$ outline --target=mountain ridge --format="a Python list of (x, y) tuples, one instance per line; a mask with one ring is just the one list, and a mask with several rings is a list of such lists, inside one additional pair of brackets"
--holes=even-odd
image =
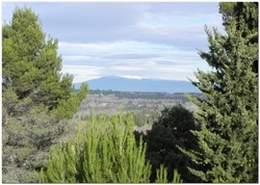
[(129, 78), (117, 76), (104, 76), (106, 77), (101, 77), (97, 79), (94, 79), (90, 80), (80, 83), (74, 83), (74, 87), (75, 89), (79, 89), (82, 83), (86, 83), (88, 84), (90, 89), (95, 90), (99, 89), (102, 90), (125, 91), (142, 92), (163, 92), (174, 93), (178, 92), (191, 93), (191, 92), (200, 93), (199, 89), (192, 84), (192, 83), (188, 81), (176, 80), (164, 80), (158, 79), (138, 78)]

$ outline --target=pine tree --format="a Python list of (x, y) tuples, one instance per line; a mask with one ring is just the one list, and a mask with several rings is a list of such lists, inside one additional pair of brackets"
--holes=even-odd
[[(237, 6), (243, 6), (238, 9), (248, 10), (248, 6), (257, 8), (254, 3), (242, 3), (228, 4), (232, 9), (231, 14), (227, 15), (225, 21), (227, 36), (222, 35), (214, 28), (212, 33), (207, 27), (205, 28), (208, 38), (210, 52), (199, 51), (199, 55), (213, 68), (212, 71), (206, 72), (200, 70), (195, 74), (199, 82), (193, 82), (202, 92), (206, 99), (204, 100), (190, 96), (190, 99), (199, 107), (199, 111), (195, 115), (196, 120), (201, 124), (201, 131), (193, 131), (194, 135), (199, 139), (200, 147), (203, 152), (199, 153), (182, 150), (186, 154), (191, 157), (193, 161), (202, 166), (203, 170), (190, 169), (192, 173), (198, 176), (205, 182), (211, 182), (216, 183), (223, 182), (227, 183), (258, 182), (258, 90), (258, 83), (257, 74), (254, 70), (254, 64), (258, 59), (258, 43), (252, 41), (252, 34), (249, 33), (250, 29), (248, 25), (251, 25), (250, 19), (245, 19), (246, 16), (244, 11), (237, 11)], [(255, 34), (258, 34), (258, 28), (254, 27)], [(258, 12), (258, 9), (253, 11)]]
[[(58, 40), (50, 37), (46, 38), (45, 34), (42, 30), (39, 18), (30, 8), (25, 7), (23, 8), (16, 8), (13, 14), (12, 21), (8, 24), (4, 24), (2, 31), (2, 45), (3, 47), (2, 52), (3, 56), (2, 61), (2, 66), (3, 96), (5, 96), (6, 89), (12, 89), (17, 96), (18, 100), (29, 98), (36, 104), (44, 104), (50, 110), (56, 109), (60, 106), (68, 108), (64, 104), (67, 100), (73, 108), (74, 104), (78, 108), (82, 100), (86, 97), (87, 91), (87, 87), (83, 86), (81, 92), (85, 95), (80, 97), (73, 94), (73, 100), (71, 100), (74, 89), (72, 85), (73, 76), (68, 74), (62, 74), (60, 73), (62, 66), (62, 57), (57, 55), (58, 45)], [(66, 117), (72, 117), (75, 110), (69, 114), (66, 114)], [(6, 113), (11, 114), (13, 110), (8, 109)]]
[(42, 30), (39, 18), (35, 15), (31, 9), (25, 7), (15, 9), (11, 22), (3, 25), (2, 32), (2, 101), (3, 116), (2, 118), (3, 152), (3, 156), (2, 160), (3, 168), (3, 182), (12, 183), (34, 183), (38, 182), (38, 175), (37, 170), (46, 165), (47, 155), (50, 146), (56, 143), (63, 132), (66, 125), (63, 119), (72, 117), (77, 112), (82, 101), (86, 97), (88, 90), (87, 85), (83, 85), (76, 94), (72, 85), (73, 76), (66, 74), (61, 74), (61, 57), (57, 56), (58, 40), (50, 37), (46, 38)]
[[(130, 115), (123, 115), (122, 113), (113, 116), (110, 120), (106, 121), (106, 116), (98, 116), (92, 115), (90, 119), (87, 122), (86, 131), (80, 123), (79, 125), (79, 131), (75, 137), (56, 147), (51, 150), (47, 168), (41, 170), (40, 177), (40, 182), (47, 183), (148, 183), (151, 172), (151, 166), (145, 157), (146, 145), (142, 140), (142, 139), (137, 143), (133, 134), (134, 126), (133, 117)], [(167, 170), (161, 165), (161, 169), (158, 173), (158, 182), (167, 182)], [(182, 182), (177, 172), (174, 172), (175, 182)]]

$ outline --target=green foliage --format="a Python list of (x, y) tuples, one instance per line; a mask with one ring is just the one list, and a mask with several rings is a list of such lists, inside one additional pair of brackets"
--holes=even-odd
[(80, 106), (82, 101), (86, 98), (86, 94), (87, 94), (89, 90), (87, 85), (83, 83), (80, 89), (77, 93), (72, 94), (67, 100), (61, 100), (59, 103), (57, 108), (51, 111), (58, 119), (70, 118), (79, 110), (79, 106)]
[[(184, 103), (188, 101), (189, 100), (185, 97), (184, 93), (173, 93), (155, 92), (132, 92), (118, 91), (106, 90), (102, 90), (96, 89), (98, 90), (93, 90), (91, 89), (89, 93), (89, 94), (108, 95), (115, 95), (117, 98), (122, 99), (144, 99), (155, 100), (168, 99), (172, 99), (177, 100)], [(195, 96), (201, 96), (201, 94), (199, 93), (191, 93)]]
[[(167, 168), (166, 168), (162, 165), (160, 165), (160, 168), (156, 170), (156, 178), (155, 183), (157, 183), (168, 182), (167, 175), (168, 171), (167, 173)], [(180, 178), (182, 177), (178, 174), (177, 170), (174, 170), (173, 173), (173, 178), (172, 183), (181, 183), (184, 181)]]
[(195, 124), (195, 122), (192, 113), (183, 107), (181, 106), (175, 106), (171, 108), (166, 108), (162, 111), (158, 121), (154, 123), (151, 130), (147, 131), (147, 135), (144, 135), (144, 139), (148, 146), (146, 155), (148, 160), (151, 161), (152, 167), (152, 174), (150, 178), (153, 183), (156, 178), (156, 172), (162, 164), (168, 168), (167, 178), (170, 183), (174, 177), (171, 172), (176, 168), (181, 175), (184, 182), (199, 182), (199, 178), (196, 177), (190, 173), (187, 167), (195, 167), (195, 164), (185, 155), (179, 150), (177, 146), (180, 146), (188, 150), (197, 150), (198, 146), (197, 140), (190, 131), (193, 130), (198, 130), (199, 126)]
[(65, 124), (61, 122), (61, 119), (70, 118), (77, 112), (82, 101), (86, 96), (88, 92), (87, 85), (82, 86), (78, 93), (73, 93), (74, 89), (72, 85), (73, 76), (66, 74), (61, 74), (62, 62), (61, 56), (57, 56), (58, 44), (58, 40), (50, 37), (46, 38), (42, 30), (40, 21), (37, 15), (35, 15), (31, 9), (26, 7), (22, 8), (15, 8), (11, 22), (3, 25), (2, 32), (2, 103), (3, 115), (2, 119), (3, 151), (3, 156), (2, 160), (3, 168), (3, 182), (12, 183), (16, 182), (23, 183), (35, 183), (39, 179), (37, 171), (46, 164), (47, 152), (50, 146), (57, 142), (64, 130)]
[(134, 121), (136, 125), (136, 126), (141, 127), (145, 125), (146, 124), (151, 125), (154, 121), (158, 119), (159, 115), (159, 113), (154, 111), (147, 111), (141, 110), (143, 111), (139, 111), (133, 112), (134, 120)]
[(35, 171), (46, 165), (47, 159), (47, 152), (49, 147), (55, 143), (59, 137), (63, 132), (63, 127), (64, 125), (52, 116), (47, 115), (47, 111), (42, 105), (37, 107), (31, 107), (28, 112), (19, 117), (9, 117), (6, 123), (2, 128), (2, 139), (3, 151), (2, 156), (3, 182), (8, 183), (33, 183), (38, 182), (38, 175)]
[[(255, 25), (249, 17), (244, 14), (249, 12), (239, 10), (248, 10), (249, 7), (254, 8), (254, 12), (259, 10), (255, 3), (247, 2), (245, 3), (221, 4), (222, 10), (231, 12), (226, 22), (226, 26), (227, 36), (222, 36), (215, 28), (212, 32), (206, 28), (209, 45), (209, 52), (200, 51), (199, 54), (209, 65), (213, 67), (213, 70), (207, 73), (200, 70), (195, 74), (199, 82), (193, 82), (203, 93), (207, 100), (204, 100), (190, 96), (190, 100), (194, 102), (199, 107), (199, 111), (195, 115), (197, 122), (201, 124), (201, 131), (193, 131), (193, 134), (198, 138), (200, 146), (201, 152), (182, 150), (185, 153), (196, 163), (201, 166), (202, 170), (194, 169), (190, 169), (192, 173), (201, 178), (204, 182), (223, 183), (227, 183), (258, 182), (258, 104), (258, 83), (257, 74), (254, 68), (255, 62), (258, 61), (258, 43), (252, 41), (252, 37), (250, 33), (250, 24)], [(254, 31), (258, 34), (258, 27), (254, 27)]]
[[(220, 8), (219, 12), (222, 14), (223, 24), (226, 28), (227, 30), (232, 23), (232, 20), (235, 19), (236, 21), (236, 26), (235, 24), (236, 30), (241, 30), (241, 36), (244, 38), (248, 39), (248, 41), (252, 44), (258, 43), (258, 2), (221, 2), (220, 4)], [(254, 60), (254, 63), (252, 67), (254, 72), (258, 74), (258, 58)]]
[[(62, 57), (57, 55), (58, 45), (58, 40), (50, 37), (46, 38), (42, 30), (40, 21), (37, 15), (34, 14), (30, 8), (25, 7), (23, 8), (16, 8), (13, 14), (12, 21), (8, 24), (3, 24), (2, 35), (2, 66), (3, 92), (8, 91), (10, 87), (18, 100), (30, 98), (34, 104), (44, 104), (49, 110), (62, 109), (63, 114), (58, 114), (58, 118), (71, 118), (78, 109), (82, 100), (87, 96), (88, 91), (85, 85), (80, 90), (81, 95), (72, 95), (74, 89), (72, 85), (73, 76), (68, 74), (62, 74), (60, 73), (62, 66)], [(7, 113), (13, 112), (7, 106)]]
[(145, 183), (149, 182), (149, 178), (151, 171), (151, 165), (145, 160), (146, 145), (141, 139), (137, 143), (133, 133), (134, 125), (133, 118), (130, 114), (126, 115), (120, 114), (112, 116), (110, 120), (106, 121), (108, 119), (104, 116), (95, 117), (95, 115), (91, 116), (85, 125), (82, 126), (79, 122), (79, 130), (76, 136), (72, 139), (51, 150), (50, 154), (48, 167), (41, 170), (40, 177), (40, 182), (49, 183), (67, 183), (71, 182), (76, 183)]

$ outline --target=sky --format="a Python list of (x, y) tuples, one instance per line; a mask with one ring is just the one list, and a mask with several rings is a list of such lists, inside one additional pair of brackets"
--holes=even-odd
[(104, 76), (118, 76), (132, 78), (143, 78), (177, 80), (196, 80), (194, 73), (199, 69), (205, 71), (211, 70), (211, 67), (198, 54), (198, 49), (208, 52), (208, 44), (204, 26), (206, 25), (210, 28), (216, 27), (220, 32), (224, 32), (221, 14), (218, 13), (219, 9), (219, 2), (25, 2), (2, 2), (2, 25), (10, 23), (15, 7), (30, 7), (39, 17), (41, 21), (43, 31), (48, 35), (59, 40), (59, 47), (58, 52), (62, 57), (62, 73), (69, 73), (74, 75), (74, 83), (82, 82)]

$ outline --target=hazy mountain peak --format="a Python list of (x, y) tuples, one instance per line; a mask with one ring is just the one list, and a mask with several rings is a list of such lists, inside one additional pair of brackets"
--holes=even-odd
[[(89, 84), (90, 89), (94, 90), (97, 89), (104, 90), (125, 91), (129, 91), (150, 92), (166, 92), (170, 93), (183, 92), (193, 92), (200, 93), (199, 89), (189, 82), (188, 81), (172, 80), (149, 79), (131, 77), (127, 76), (123, 77), (117, 76), (107, 76), (96, 79), (90, 80), (86, 82), (82, 82)], [(75, 89), (79, 89), (81, 85), (81, 83), (75, 83)]]
[(139, 76), (135, 76), (123, 75), (125, 76), (121, 76), (119, 77), (130, 79), (139, 79), (140, 80), (145, 78)]

